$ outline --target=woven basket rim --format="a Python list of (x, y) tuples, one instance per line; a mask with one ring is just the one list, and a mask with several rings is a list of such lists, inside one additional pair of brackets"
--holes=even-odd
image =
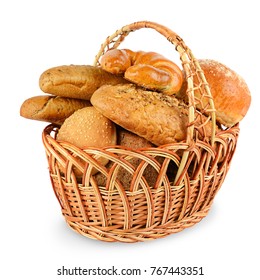
[[(199, 154), (201, 149), (205, 150), (212, 158), (216, 156), (214, 148), (211, 144), (197, 139), (192, 146), (184, 141), (176, 143), (168, 144), (156, 147), (147, 147), (140, 149), (129, 148), (121, 145), (117, 145), (102, 147), (91, 147), (89, 146), (82, 149), (66, 141), (57, 141), (56, 136), (60, 126), (53, 124), (49, 124), (44, 129), (42, 133), (42, 140), (47, 151), (51, 151), (55, 145), (55, 149), (62, 149), (61, 146), (62, 145), (75, 153), (85, 153), (99, 157), (105, 155), (109, 159), (113, 161), (116, 159), (112, 156), (115, 154), (119, 154), (121, 158), (120, 162), (124, 156), (137, 157), (141, 160), (143, 155), (144, 155), (146, 161), (149, 160), (149, 164), (153, 165), (156, 170), (156, 162), (152, 156), (160, 156), (167, 157), (172, 160), (177, 160), (179, 165), (178, 172), (173, 186), (179, 186), (180, 182), (184, 179), (181, 175), (184, 171), (184, 167), (189, 158), (190, 152), (197, 154)], [(222, 144), (225, 153), (229, 146), (227, 139), (234, 139), (238, 137), (240, 129), (239, 126), (239, 122), (236, 125), (218, 133), (217, 135), (215, 144)], [(105, 167), (89, 156), (86, 160), (90, 161), (101, 172), (105, 173)], [(176, 155), (175, 151), (179, 151), (183, 150), (182, 156)], [(187, 155), (184, 163), (183, 157)], [(73, 156), (69, 159), (73, 161)], [(123, 167), (127, 168), (124, 164), (123, 162)]]

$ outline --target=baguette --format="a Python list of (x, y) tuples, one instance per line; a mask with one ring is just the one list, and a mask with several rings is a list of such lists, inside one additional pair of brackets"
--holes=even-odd
[(42, 73), (39, 79), (39, 84), (40, 88), (43, 92), (59, 96), (89, 100), (94, 91), (104, 84), (109, 84), (113, 85), (126, 82), (123, 77), (114, 75), (107, 72), (98, 67), (87, 65), (65, 65), (51, 68), (47, 70)]
[(20, 115), (25, 118), (41, 121), (48, 122), (60, 125), (64, 122), (64, 120), (74, 113), (76, 111), (87, 106), (91, 106), (90, 102), (86, 100), (81, 100), (77, 99), (67, 98), (60, 97), (48, 95), (41, 95), (39, 96), (35, 96), (28, 99), (23, 102), (20, 108)]

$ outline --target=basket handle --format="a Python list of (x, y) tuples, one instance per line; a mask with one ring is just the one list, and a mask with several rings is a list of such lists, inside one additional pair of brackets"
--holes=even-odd
[(176, 46), (175, 48), (179, 54), (186, 77), (187, 83), (187, 93), (189, 105), (189, 117), (188, 115), (189, 123), (187, 130), (186, 142), (189, 146), (193, 145), (194, 128), (195, 118), (195, 105), (194, 92), (193, 73), (195, 68), (200, 80), (200, 85), (204, 90), (204, 98), (208, 98), (207, 111), (211, 118), (212, 123), (211, 138), (211, 143), (213, 146), (215, 137), (216, 129), (215, 108), (211, 93), (202, 69), (194, 56), (191, 51), (186, 45), (181, 37), (174, 32), (168, 28), (164, 26), (154, 22), (148, 21), (140, 21), (124, 26), (118, 30), (110, 36), (108, 36), (95, 57), (94, 65), (100, 65), (99, 60), (104, 53), (109, 50), (117, 48), (131, 32), (144, 28), (149, 28), (153, 29), (165, 37), (171, 43)]

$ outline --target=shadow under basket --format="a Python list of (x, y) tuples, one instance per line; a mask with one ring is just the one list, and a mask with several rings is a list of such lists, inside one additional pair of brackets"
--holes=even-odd
[[(109, 49), (118, 47), (127, 35), (136, 30), (143, 28), (152, 28), (167, 38), (179, 53), (188, 86), (187, 91), (189, 110), (189, 122), (186, 139), (179, 143), (173, 143), (158, 147), (149, 147), (137, 150), (131, 149), (127, 147), (117, 146), (98, 148), (89, 147), (81, 149), (67, 142), (56, 141), (56, 136), (60, 127), (50, 124), (43, 130), (43, 142), (48, 160), (50, 176), (54, 192), (58, 200), (67, 223), (73, 230), (87, 237), (108, 242), (133, 242), (157, 239), (193, 226), (206, 216), (212, 204), (214, 197), (221, 186), (229, 169), (232, 158), (235, 151), (239, 132), (239, 124), (231, 128), (224, 128), (217, 125), (213, 100), (203, 72), (190, 50), (179, 36), (168, 28), (153, 22), (142, 21), (125, 26), (106, 39), (96, 57), (94, 65), (99, 65), (99, 58)], [(206, 135), (204, 125), (212, 124), (210, 136)], [(99, 163), (99, 158), (106, 158), (110, 162), (105, 166)], [(200, 99), (194, 97), (194, 88), (202, 93)], [(202, 113), (208, 116), (207, 121), (202, 124), (201, 117)], [(195, 109), (199, 105), (200, 111)]]

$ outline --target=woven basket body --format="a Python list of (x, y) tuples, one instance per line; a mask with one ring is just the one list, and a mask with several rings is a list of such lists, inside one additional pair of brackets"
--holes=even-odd
[[(117, 48), (128, 34), (142, 28), (151, 28), (158, 32), (174, 45), (176, 50), (179, 54), (188, 85), (187, 94), (189, 105), (189, 124), (187, 128), (187, 136), (184, 142), (170, 144), (159, 147), (152, 147), (136, 150), (120, 146), (98, 148), (88, 147), (83, 150), (68, 143), (56, 141), (56, 135), (59, 128), (52, 125), (47, 126), (43, 132), (43, 141), (49, 165), (50, 176), (54, 191), (59, 202), (66, 221), (71, 228), (81, 234), (94, 239), (111, 242), (115, 241), (128, 242), (133, 242), (156, 239), (180, 231), (197, 223), (207, 215), (216, 194), (223, 182), (228, 171), (236, 147), (239, 130), (238, 125), (228, 129), (217, 128), (215, 117), (214, 103), (207, 82), (199, 64), (190, 50), (179, 36), (168, 28), (152, 22), (137, 22), (132, 24), (125, 26), (106, 39), (95, 59), (95, 65), (99, 65), (99, 59), (108, 49)], [(212, 133), (211, 137), (204, 135), (204, 127), (208, 122), (212, 123)], [(105, 167), (97, 162), (100, 157), (107, 158), (110, 163)], [(127, 182), (119, 178), (118, 174), (125, 174), (132, 179)], [(200, 100), (194, 98), (194, 90), (200, 90), (202, 96)], [(102, 186), (98, 175), (93, 175), (93, 170), (97, 170), (102, 178)], [(202, 123), (202, 114), (208, 116), (206, 123)], [(202, 107), (199, 113), (195, 108), (198, 104)], [(148, 176), (152, 174), (155, 179), (151, 182)]]

